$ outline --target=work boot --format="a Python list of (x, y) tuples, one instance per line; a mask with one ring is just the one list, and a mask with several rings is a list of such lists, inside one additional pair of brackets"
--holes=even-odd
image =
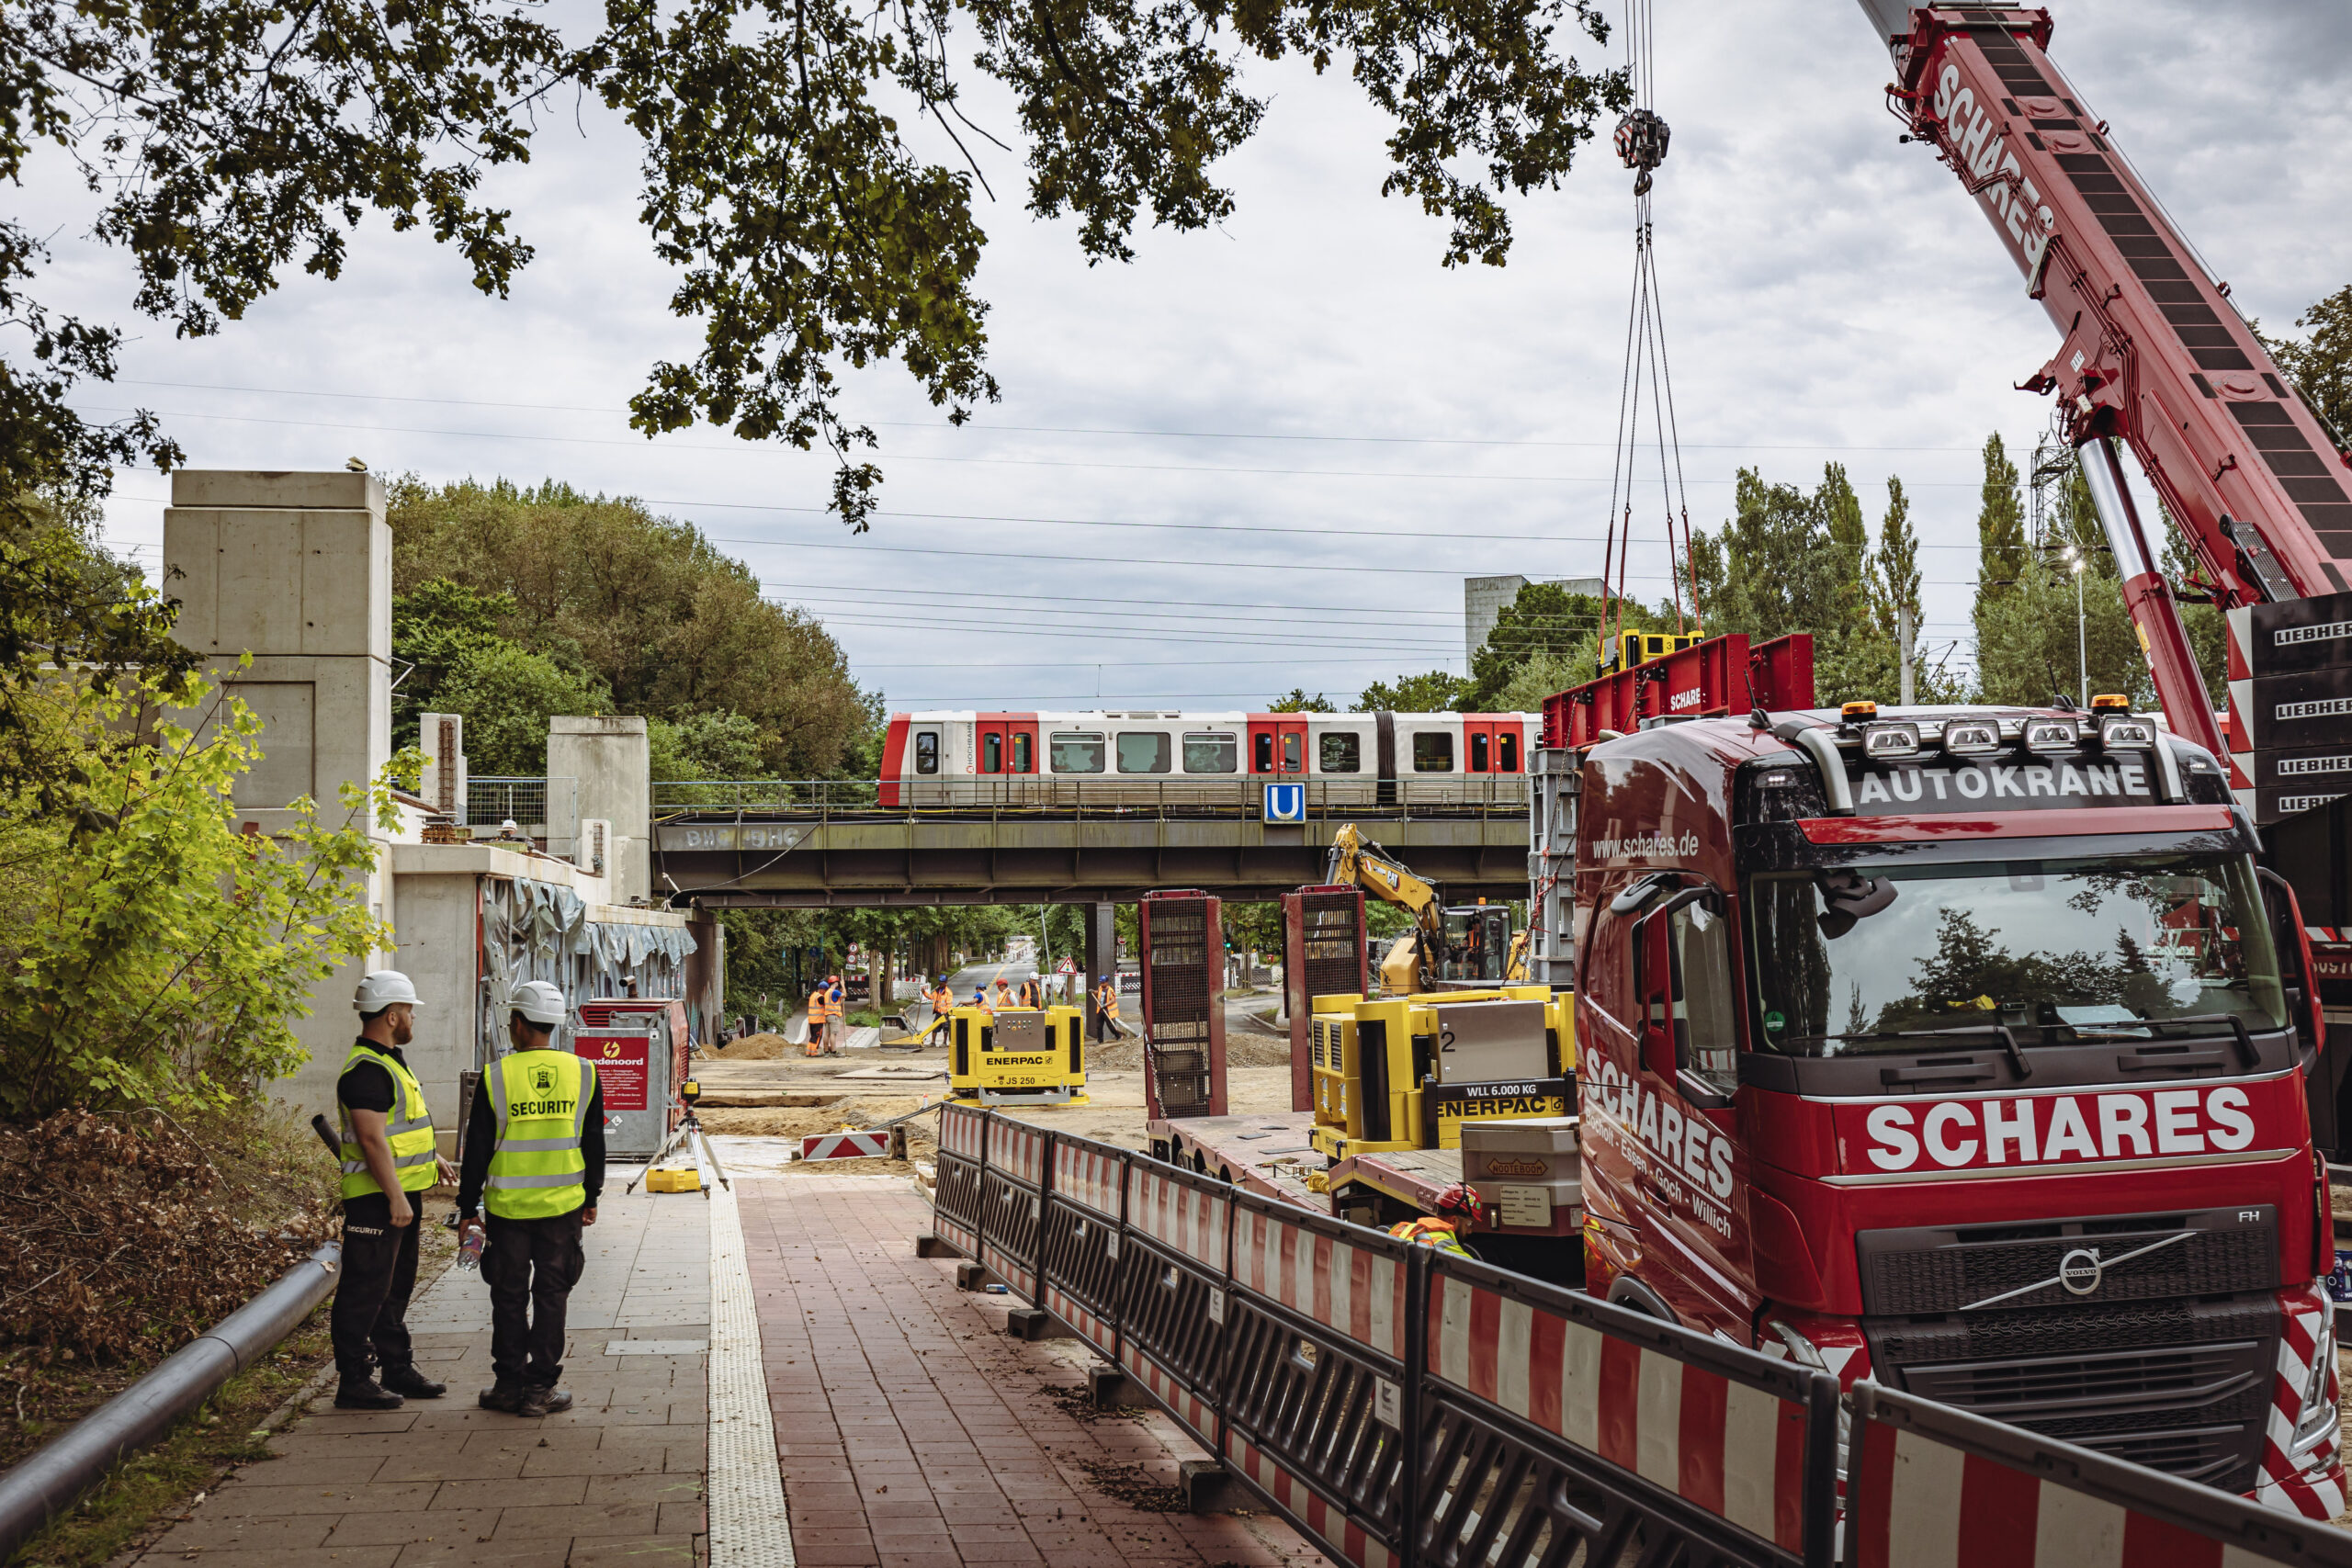
[(340, 1382), (334, 1404), (338, 1409), (390, 1410), (401, 1408), (404, 1402), (400, 1393), (389, 1391), (371, 1380)]
[(524, 1393), (516, 1414), (526, 1417), (541, 1417), (568, 1411), (573, 1404), (573, 1397), (567, 1390), (533, 1387)]
[(516, 1385), (496, 1384), (481, 1391), (478, 1396), (478, 1404), (481, 1408), (512, 1414), (519, 1413), (525, 1391)]
[(380, 1386), (387, 1391), (399, 1395), (422, 1399), (440, 1398), (447, 1391), (446, 1385), (424, 1377), (413, 1364), (384, 1368), (379, 1377)]

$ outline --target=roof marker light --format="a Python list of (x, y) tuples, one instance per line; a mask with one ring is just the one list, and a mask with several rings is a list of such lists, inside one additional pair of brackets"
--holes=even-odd
[(2054, 753), (2075, 750), (2080, 743), (2080, 733), (2074, 719), (2056, 717), (2034, 717), (2025, 721), (2022, 739), (2025, 750), (2035, 753)]
[(1848, 723), (1876, 718), (1877, 705), (1873, 701), (1865, 700), (1844, 703), (1840, 711), (1842, 719)]
[(1996, 722), (1982, 720), (1952, 720), (1944, 727), (1943, 748), (1950, 754), (1966, 756), (1987, 755), (1999, 750), (2001, 742), (1998, 726)]
[(1871, 760), (1892, 760), (1916, 757), (1921, 749), (1917, 726), (1908, 723), (1876, 723), (1867, 727), (1863, 733), (1863, 753)]
[(2090, 706), (2094, 712), (2109, 712), (2129, 713), (2131, 704), (2128, 696), (2119, 694), (2103, 694), (2093, 696)]

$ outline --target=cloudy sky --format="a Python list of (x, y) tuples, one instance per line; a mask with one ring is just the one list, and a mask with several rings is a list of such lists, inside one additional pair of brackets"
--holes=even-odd
[[(571, 482), (690, 519), (755, 569), (770, 594), (819, 615), (891, 706), (1251, 705), (1295, 684), (1345, 699), (1376, 677), (1464, 668), (1461, 577), (1590, 575), (1600, 564), (1631, 264), (1631, 175), (1600, 149), (1561, 191), (1514, 203), (1519, 239), (1508, 268), (1441, 269), (1442, 226), (1379, 191), (1385, 126), (1344, 78), (1278, 67), (1254, 78), (1272, 104), (1261, 136), (1225, 168), (1239, 210), (1216, 232), (1141, 235), (1133, 265), (1083, 265), (1070, 228), (1025, 216), (1018, 157), (991, 151), (982, 165), (998, 193), (982, 279), (1002, 401), (951, 430), (893, 367), (851, 380), (845, 408), (878, 426), (888, 484), (874, 531), (854, 539), (825, 513), (829, 463), (703, 429), (650, 441), (627, 430), (624, 406), (654, 360), (691, 355), (695, 328), (667, 314), (668, 278), (635, 221), (635, 141), (591, 104), (545, 128), (533, 164), (493, 187), (539, 254), (508, 301), (484, 301), (447, 250), (371, 224), (337, 285), (296, 276), (217, 339), (187, 344), (130, 316), (121, 258), (83, 241), (89, 211), (51, 165), (19, 197), (57, 248), (48, 302), (132, 328), (121, 385), (87, 390), (88, 410), (158, 409), (198, 468), (335, 468), (356, 454), (379, 472)], [(1657, 103), (1675, 131), (1657, 195), (1658, 252), (1693, 519), (1718, 524), (1740, 466), (1805, 484), (1844, 461), (1876, 518), (1889, 473), (1904, 479), (1923, 539), (1929, 643), (1966, 637), (1979, 446), (1991, 430), (2030, 450), (2047, 405), (2014, 389), (2057, 341), (1973, 204), (1882, 107), (1889, 65), (1853, 0), (1657, 1)], [(2059, 0), (2052, 54), (2246, 310), (2274, 330), (2352, 276), (2352, 8), (2322, 0)], [(156, 560), (165, 483), (130, 473), (108, 513), (112, 542)], [(1655, 451), (1637, 498), (1634, 588), (1648, 598), (1667, 589)], [(1012, 141), (1005, 99), (973, 82), (971, 117)]]

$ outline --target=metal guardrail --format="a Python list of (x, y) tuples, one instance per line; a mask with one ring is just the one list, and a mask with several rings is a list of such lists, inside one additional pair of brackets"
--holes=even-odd
[(1783, 1568), (1890, 1568), (1916, 1562), (2018, 1564), (2032, 1568), (2277, 1562), (2352, 1568), (2352, 1533), (1865, 1381), (1841, 1408), (1837, 1378), (1542, 1282), (1260, 1196), (1145, 1156), (953, 1102), (942, 1107), (934, 1230), (1118, 1366), (1250, 1490), (1334, 1561), (1363, 1568), (1555, 1568), (1568, 1562)]
[(651, 785), (653, 819), (842, 820), (995, 819), (1027, 817), (1170, 819), (1258, 818), (1265, 784), (1302, 784), (1306, 821), (1487, 816), (1524, 818), (1529, 789), (1523, 774), (1491, 774), (1385, 781), (1252, 776), (1226, 780), (1026, 775), (899, 783), (900, 805), (884, 806), (875, 781), (805, 780), (655, 781)]

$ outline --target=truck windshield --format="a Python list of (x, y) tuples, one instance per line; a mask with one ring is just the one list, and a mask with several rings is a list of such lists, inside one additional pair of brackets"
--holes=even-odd
[(1830, 912), (1830, 898), (1852, 886), (1823, 888), (1815, 874), (1758, 876), (1749, 888), (1751, 971), (1757, 978), (1763, 1048), (1798, 1056), (1920, 1050), (1917, 1033), (2005, 1024), (2058, 1031), (2025, 1043), (2143, 1034), (2152, 1021), (2237, 1016), (2250, 1031), (2286, 1027), (2278, 962), (2250, 861), (2243, 855), (2170, 855), (1985, 864), (1854, 868), (1894, 890), (1893, 902), (1851, 920)]

